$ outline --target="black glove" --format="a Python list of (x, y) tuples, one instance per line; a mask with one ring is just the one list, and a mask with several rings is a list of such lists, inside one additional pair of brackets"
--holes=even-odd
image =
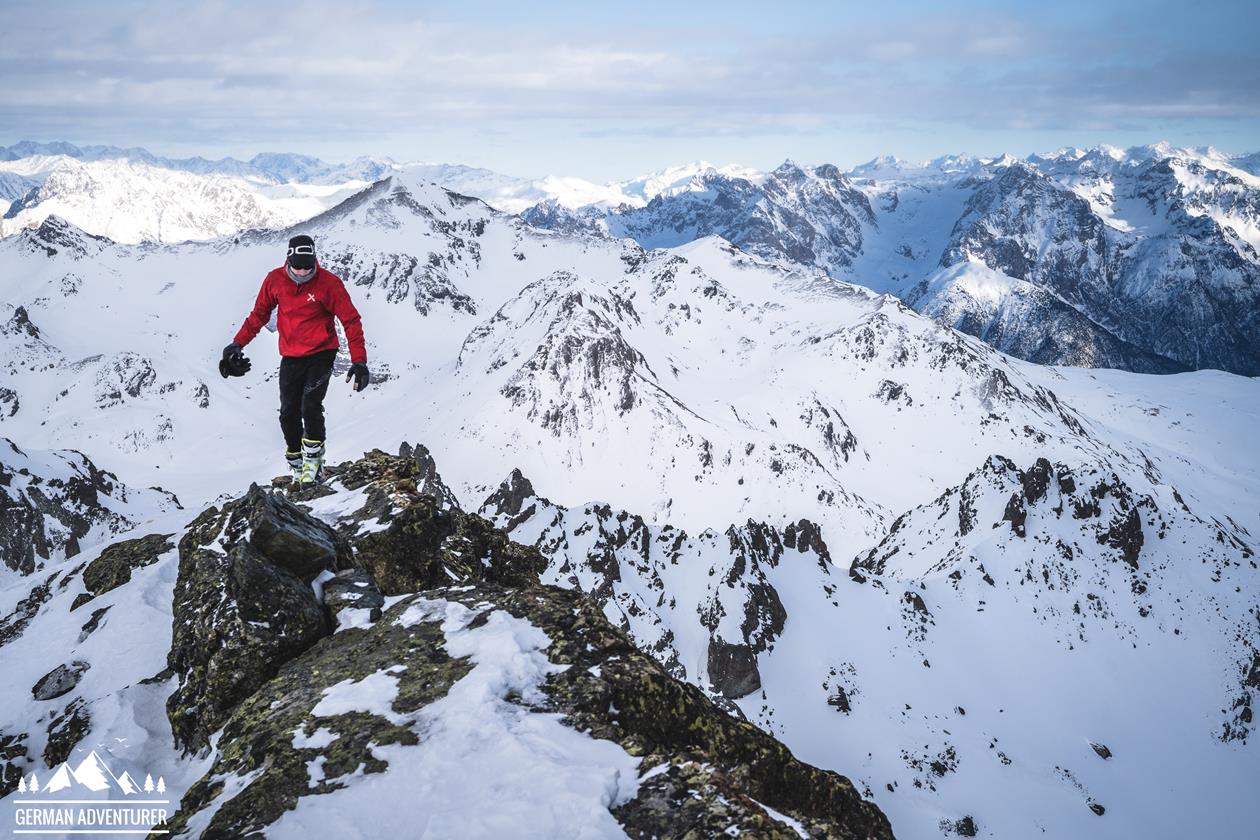
[(244, 376), (251, 368), (251, 363), (248, 358), (244, 356), (241, 346), (235, 343), (231, 343), (224, 348), (222, 357), (218, 367), (223, 379), (232, 376)]
[(352, 389), (355, 391), (362, 391), (369, 385), (369, 371), (367, 365), (362, 362), (352, 363), (349, 369), (346, 378), (347, 383), (354, 379)]

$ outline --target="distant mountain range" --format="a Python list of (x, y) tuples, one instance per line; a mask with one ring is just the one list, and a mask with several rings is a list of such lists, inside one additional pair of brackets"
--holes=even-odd
[(607, 185), (558, 175), (528, 180), (462, 165), (408, 163), (365, 157), (341, 166), (294, 154), (262, 154), (248, 160), (164, 159), (142, 149), (24, 142), (0, 150), (0, 199), (11, 203), (0, 222), (0, 234), (12, 235), (57, 214), (90, 233), (129, 243), (217, 239), (254, 229), (286, 228), (314, 217), (391, 173), (431, 182), (522, 216), (530, 225), (569, 234), (632, 239), (647, 248), (673, 247), (716, 234), (751, 254), (779, 263), (821, 269), (834, 278), (896, 295), (911, 307), (1022, 359), (1043, 363), (1166, 373), (1211, 367), (1254, 377), (1260, 367), (1260, 154), (1238, 155), (1158, 144), (1123, 150), (1104, 146), (1022, 158), (950, 156), (919, 164), (883, 156), (844, 172), (833, 165), (805, 166), (788, 161), (770, 173), (698, 162)]
[[(243, 201), (239, 195), (212, 196), (208, 208), (223, 217), (219, 223), (190, 228), (186, 234), (154, 229), (138, 234), (106, 230), (102, 217), (118, 209), (113, 200), (120, 189), (109, 181), (127, 180), (132, 188), (142, 188), (141, 181), (173, 178), (160, 170), (196, 176), (218, 176), (264, 203), (293, 193), (275, 187), (301, 185), (309, 195), (332, 198), (282, 224), (300, 221), (341, 200), (345, 194), (310, 187), (362, 187), (389, 174), (404, 170), (458, 192), (479, 197), (501, 210), (517, 213), (543, 200), (556, 200), (573, 207), (591, 204), (641, 206), (654, 197), (685, 186), (697, 173), (712, 170), (735, 177), (758, 177), (757, 171), (738, 166), (715, 167), (702, 160), (625, 181), (601, 184), (570, 176), (552, 175), (534, 179), (517, 177), (467, 165), (417, 162), (400, 163), (390, 158), (360, 157), (347, 164), (331, 164), (310, 156), (287, 153), (263, 153), (244, 161), (229, 157), (214, 160), (198, 157), (176, 159), (158, 156), (144, 149), (95, 145), (82, 147), (63, 142), (40, 143), (25, 141), (0, 149), (0, 207), (11, 204), (5, 218), (13, 218), (26, 209), (45, 204), (42, 213), (26, 214), (20, 222), (0, 227), (4, 234), (40, 222), (50, 212), (56, 212), (89, 231), (127, 242), (209, 239), (252, 227), (274, 226), (274, 221), (261, 214), (244, 215), (230, 205)], [(91, 197), (91, 204), (77, 213), (47, 203), (68, 191)], [(78, 185), (40, 190), (50, 175), (68, 170), (80, 173)], [(178, 188), (170, 190), (172, 197), (188, 204), (191, 198), (183, 192), (193, 180), (177, 179)]]
[(201, 175), (222, 175), (259, 179), (272, 183), (339, 184), (353, 180), (369, 181), (377, 179), (392, 169), (395, 163), (387, 158), (360, 157), (348, 164), (329, 164), (310, 156), (288, 153), (262, 153), (244, 161), (229, 157), (214, 160), (198, 157), (176, 159), (159, 156), (139, 147), (124, 148), (104, 145), (78, 146), (64, 142), (39, 143), (31, 141), (24, 141), (0, 149), (0, 161), (17, 161), (35, 158), (65, 157), (84, 162), (121, 161)]
[(845, 173), (832, 166), (804, 167), (789, 161), (762, 178), (736, 177), (709, 170), (641, 207), (568, 206), (551, 199), (521, 214), (533, 225), (566, 232), (631, 238), (648, 247), (667, 247), (715, 234), (758, 256), (785, 264), (818, 267), (836, 278), (897, 295), (918, 310), (1013, 355), (1036, 362), (1163, 373), (1213, 367), (1246, 375), (1260, 375), (1260, 176), (1254, 174), (1257, 156), (1230, 157), (1211, 150), (1184, 150), (1162, 144), (1128, 149), (1067, 150), (1030, 159), (947, 157), (921, 165), (881, 158)]

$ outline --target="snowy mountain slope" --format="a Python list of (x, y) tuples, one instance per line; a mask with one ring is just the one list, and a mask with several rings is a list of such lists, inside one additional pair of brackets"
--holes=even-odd
[[(472, 497), (487, 494), (512, 467), (521, 467), (548, 497), (564, 503), (619, 497), (627, 507), (686, 527), (723, 527), (751, 516), (791, 522), (806, 512), (813, 520), (838, 527), (843, 521), (855, 548), (879, 534), (880, 523), (894, 513), (960, 481), (974, 467), (967, 453), (925, 444), (926, 428), (946, 440), (994, 441), (983, 445), (1015, 457), (1138, 461), (1131, 452), (1117, 455), (1106, 433), (1049, 394), (1037, 369), (1022, 368), (979, 344), (935, 326), (891, 299), (741, 255), (715, 238), (676, 251), (645, 253), (634, 245), (537, 231), (472, 200), (396, 175), (311, 222), (326, 263), (342, 272), (365, 316), (370, 359), (392, 378), (364, 396), (332, 389), (329, 412), (333, 446), (354, 444), (360, 403), (381, 419), (387, 434), (403, 437), (418, 427), (432, 430), (435, 451), (451, 468), (455, 488)], [(269, 333), (250, 348), (257, 375), (228, 383), (213, 375), (218, 348), (233, 334), (288, 231), (178, 248), (121, 248), (51, 225), (2, 242), (6, 299), (21, 304), (44, 342), (68, 362), (37, 377), (13, 372), (4, 384), (25, 407), (7, 421), (19, 438), (44, 447), (74, 439), (107, 467), (177, 491), (183, 500), (212, 500), (226, 475), (245, 477), (251, 463), (272, 463), (275, 443), (273, 362), (266, 363)], [(194, 441), (210, 436), (241, 455), (246, 472), (187, 470)], [(546, 485), (556, 465), (566, 468), (562, 487)], [(530, 441), (530, 460), (515, 462), (510, 453)], [(111, 303), (125, 293), (132, 303), (121, 313)]]
[[(0, 625), (0, 656), (9, 689), (0, 694), (0, 742), (5, 748), (0, 758), (0, 790), (6, 798), (18, 787), (18, 777), (34, 773), (40, 786), (51, 781), (55, 769), (65, 760), (76, 766), (95, 747), (114, 772), (143, 780), (146, 773), (163, 777), (173, 790), (182, 790), (198, 767), (178, 763), (164, 709), (166, 686), (147, 681), (163, 669), (171, 637), (171, 601), (176, 569), (174, 544), (153, 548), (121, 584), (82, 605), (81, 599), (89, 594), (84, 575), (114, 543), (105, 541), (71, 559), (51, 562), (34, 576), (7, 580), (3, 590), (3, 619)], [(190, 514), (185, 511), (158, 512), (142, 526), (150, 534), (175, 534), (187, 523)], [(33, 688), (60, 671), (63, 675), (58, 690), (35, 695)], [(109, 791), (92, 792), (76, 788), (74, 798), (104, 798)], [(13, 824), (12, 808), (5, 807), (5, 819)]]
[[(426, 439), (460, 500), (486, 499), (518, 466), (552, 517), (519, 524), (518, 537), (574, 547), (555, 580), (613, 592), (605, 613), (642, 611), (629, 625), (649, 650), (669, 633), (688, 680), (719, 682), (733, 695), (749, 685), (749, 646), (763, 690), (736, 700), (748, 714), (819, 764), (859, 776), (891, 811), (899, 836), (937, 836), (939, 820), (1029, 829), (987, 792), (1000, 788), (1015, 802), (1046, 802), (1031, 811), (1050, 834), (1149, 827), (1163, 814), (1150, 786), (1130, 796), (1096, 780), (1051, 731), (1134, 733), (1169, 729), (1165, 695), (1204, 708), (1201, 727), (1173, 725), (1167, 741), (1185, 748), (1196, 779), (1246, 778), (1255, 761), (1251, 743), (1216, 741), (1228, 708), (1249, 690), (1225, 624), (1209, 619), (1194, 628), (1200, 690), (1165, 685), (1172, 670), (1155, 670), (1157, 689), (1132, 725), (1104, 726), (1079, 693), (1060, 714), (1031, 701), (991, 708), (980, 687), (992, 684), (1021, 697), (1027, 680), (1011, 674), (1007, 647), (986, 654), (970, 674), (977, 638), (1028, 639), (1032, 662), (1048, 656), (1060, 677), (1109, 673), (1129, 636), (1057, 653), (1071, 621), (1042, 622), (1012, 573), (983, 615), (973, 600), (943, 608), (953, 583), (886, 565), (883, 588), (848, 578), (848, 562), (880, 545), (898, 517), (958, 489), (995, 454), (1026, 471), (1042, 457), (1079, 475), (1115, 475), (1133, 501), (1149, 496), (1186, 540), (1238, 583), (1216, 594), (1225, 615), (1244, 613), (1255, 590), (1233, 565), (1260, 528), (1255, 456), (1247, 435), (1260, 411), (1256, 380), (1212, 372), (1155, 377), (1024, 364), (923, 317), (894, 300), (804, 269), (771, 264), (711, 237), (668, 251), (646, 252), (630, 242), (551, 234), (400, 172), (311, 222), (321, 250), (342, 269), (364, 319), (373, 371), (388, 365), (390, 379), (357, 396), (335, 382), (327, 400), (333, 461), (389, 440)], [(5, 425), (24, 446), (76, 437), (97, 462), (138, 482), (162, 482), (191, 507), (280, 471), (272, 339), (265, 333), (246, 350), (255, 360), (251, 376), (226, 382), (213, 375), (219, 350), (240, 324), (265, 270), (279, 261), (288, 231), (256, 232), (204, 245), (126, 247), (96, 240), (60, 222), (0, 242), (0, 293), (60, 356), (85, 365), (5, 374), (21, 405)], [(991, 733), (1018, 744), (1028, 776), (992, 776), (977, 769)], [(1132, 619), (1141, 642), (1173, 664), (1184, 662), (1180, 634)], [(1013, 535), (1006, 521), (1005, 552), (1046, 566), (1060, 556), (1055, 545)], [(1113, 561), (1079, 529), (1073, 567), (1083, 577)], [(903, 596), (920, 582), (919, 597), (945, 632), (905, 640), (921, 613)], [(142, 388), (89, 388), (124, 356)], [(951, 740), (940, 733), (951, 699), (968, 710), (969, 736)], [(945, 557), (956, 542), (971, 551), (979, 532), (907, 550)], [(866, 693), (848, 717), (827, 701), (851, 684)], [(164, 438), (124, 447), (159, 414), (171, 422)], [(1108, 710), (1136, 702), (1127, 683), (1105, 681)], [(1225, 784), (1215, 792), (1183, 788), (1210, 805), (1237, 791)], [(1011, 500), (1000, 484), (981, 507), (986, 516)], [(1057, 533), (1064, 522), (1037, 504), (1025, 508)], [(839, 753), (873, 756), (861, 774), (840, 762)], [(653, 573), (681, 596), (665, 611)], [(947, 740), (963, 769), (937, 776), (932, 764), (950, 765)], [(32, 337), (24, 327), (3, 340), (25, 348)], [(778, 624), (764, 585), (772, 586), (784, 611)], [(748, 603), (760, 636), (744, 639)], [(662, 553), (636, 561), (647, 536)], [(803, 518), (818, 526), (802, 553)], [(683, 532), (676, 569), (666, 550)], [(1086, 796), (1107, 807), (1102, 819), (1090, 812)], [(1176, 514), (1174, 490), (1194, 514)], [(905, 805), (883, 799), (912, 789)], [(1136, 683), (1138, 666), (1116, 671)], [(860, 717), (866, 736), (844, 725)], [(1001, 515), (982, 527), (1000, 533)]]
[[(1024, 359), (1152, 372), (1211, 367), (1254, 375), (1260, 337), (1255, 318), (1260, 277), (1259, 228), (1260, 180), (1220, 152), (1175, 149), (1164, 144), (1125, 151), (1107, 148), (1017, 159), (944, 158), (918, 165), (883, 157), (849, 171), (835, 189), (783, 190), (774, 174), (758, 182), (714, 175), (696, 177), (697, 187), (680, 194), (665, 193), (645, 208), (566, 207), (550, 201), (524, 212), (530, 223), (556, 230), (628, 236), (647, 246), (673, 245), (714, 233), (761, 257), (823, 268), (835, 278), (898, 294), (914, 307)], [(998, 297), (973, 295), (974, 284), (951, 282), (959, 265), (977, 261), (1011, 279)]]
[(701, 173), (712, 170), (729, 175), (756, 179), (763, 176), (754, 170), (734, 165), (717, 167), (703, 161), (697, 161), (626, 180), (601, 184), (577, 177), (554, 174), (532, 179), (501, 174), (490, 170), (460, 165), (415, 162), (399, 165), (398, 169), (407, 173), (413, 178), (430, 181), (454, 192), (479, 198), (496, 209), (511, 213), (519, 213), (537, 205), (553, 205), (559, 208), (591, 207), (596, 208), (641, 207), (657, 196), (693, 189), (696, 177)]
[[(1191, 367), (1216, 367), (1246, 374), (1255, 373), (1257, 339), (1260, 335), (1255, 319), (1255, 299), (1260, 293), (1260, 257), (1247, 242), (1230, 244), (1219, 224), (1208, 215), (1195, 215), (1178, 196), (1181, 187), (1169, 158), (1150, 163), (1136, 178), (1151, 209), (1163, 206), (1160, 235), (1142, 237), (1115, 231), (1084, 199), (1024, 164), (1014, 164), (976, 190), (958, 221), (940, 263), (944, 267), (975, 258), (1006, 274), (1053, 292), (1102, 324), (1110, 324), (1116, 337)], [(1056, 319), (1035, 310), (1026, 314), (1036, 334), (1053, 336)], [(1105, 343), (1105, 331), (1099, 326), (1094, 344)], [(923, 298), (911, 298), (915, 305), (925, 305)], [(1260, 190), (1254, 196), (1260, 207)]]
[[(760, 256), (821, 267), (836, 277), (900, 295), (915, 307), (1027, 360), (1151, 371), (1214, 367), (1250, 374), (1257, 358), (1255, 300), (1260, 261), (1260, 180), (1236, 159), (1209, 150), (1181, 150), (1162, 144), (1131, 149), (1068, 150), (1028, 159), (947, 157), (919, 165), (882, 157), (842, 175), (829, 166), (807, 172), (789, 163), (769, 176), (739, 167), (713, 168), (700, 162), (605, 186), (559, 175), (530, 181), (463, 166), (361, 160), (341, 168), (297, 155), (260, 155), (249, 161), (164, 160), (141, 150), (24, 143), (6, 150), (14, 160), (0, 165), (3, 196), (13, 201), (0, 230), (10, 234), (56, 213), (92, 232), (124, 241), (206, 239), (254, 227), (283, 226), (307, 217), (345, 197), (365, 179), (405, 171), (510, 211), (523, 210), (528, 222), (555, 230), (631, 237), (648, 247), (676, 245), (715, 233)], [(956, 266), (976, 259), (1018, 281), (1002, 300), (970, 299), (970, 284), (942, 283)]]
[[(1191, 368), (1216, 367), (1246, 374), (1254, 372), (1257, 341), (1253, 315), (1260, 259), (1249, 239), (1260, 182), (1217, 153), (1180, 150), (1165, 145), (1130, 149), (1067, 150), (1056, 155), (989, 164), (952, 181), (915, 172), (902, 184), (897, 171), (886, 173), (887, 180), (869, 182), (873, 207), (893, 209), (878, 219), (885, 230), (900, 206), (875, 194), (907, 195), (910, 186), (934, 185), (928, 192), (968, 196), (955, 218), (945, 242), (911, 252), (931, 259), (939, 248), (939, 265), (914, 267), (928, 275), (972, 260), (1046, 290), (1031, 301), (1027, 287), (1011, 282), (1008, 293), (996, 301), (984, 294), (965, 304), (969, 292), (927, 275), (917, 286), (902, 284), (897, 290), (920, 311), (950, 314), (960, 309), (990, 313), (989, 320), (973, 319), (969, 332), (1000, 337), (999, 347), (1028, 359), (1046, 360), (1036, 353), (1051, 343), (1064, 349), (1057, 362), (1155, 371), (1162, 368), (1148, 353)], [(954, 303), (925, 292), (933, 284)], [(1019, 321), (1018, 331), (1009, 330), (1012, 317)], [(1080, 314), (1063, 311), (1064, 300)]]
[(826, 166), (807, 171), (789, 161), (767, 175), (746, 177), (745, 173), (729, 174), (710, 168), (695, 173), (684, 185), (659, 192), (643, 207), (623, 206), (596, 213), (587, 208), (565, 213), (563, 202), (548, 202), (521, 214), (531, 224), (572, 231), (583, 230), (634, 239), (645, 247), (671, 247), (711, 235), (719, 235), (752, 253), (767, 258), (786, 257), (793, 262), (825, 268), (838, 276), (862, 249), (862, 226), (875, 221), (868, 202), (835, 167)]
[(1099, 326), (1051, 289), (995, 271), (979, 260), (967, 260), (936, 271), (904, 296), (908, 303), (924, 314), (978, 338), (1004, 352), (1035, 363), (1117, 368), (1148, 373), (1168, 373), (1187, 369), (1173, 360), (1143, 351)]
[(454, 164), (416, 162), (397, 165), (394, 170), (407, 173), (410, 178), (436, 183), (454, 192), (479, 198), (495, 208), (509, 212), (518, 212), (540, 201), (554, 200), (573, 206), (623, 201), (625, 197), (615, 185), (602, 185), (571, 176), (548, 176), (538, 180), (502, 174), (488, 169)]
[(76, 556), (81, 550), (117, 534), (127, 532), (153, 516), (180, 509), (176, 497), (158, 488), (140, 489), (127, 486), (113, 474), (98, 469), (83, 453), (71, 450), (49, 451), (24, 450), (6, 437), (0, 440), (0, 490), (4, 502), (0, 509), (0, 570), (31, 574), (47, 563)]
[[(538, 497), (516, 472), (482, 508), (517, 539), (536, 545), (552, 560), (544, 579), (589, 591), (645, 648), (692, 681), (733, 695), (746, 714), (825, 767), (843, 755), (868, 755), (859, 780), (891, 818), (899, 836), (928, 837), (969, 817), (985, 836), (1026, 836), (1040, 829), (1057, 836), (1173, 836), (1214, 821), (1223, 836), (1242, 830), (1242, 823), (1226, 817), (1258, 765), (1254, 754), (1236, 746), (1252, 735), (1250, 707), (1260, 695), (1248, 681), (1257, 666), (1255, 551), (1231, 525), (1202, 520), (1182, 505), (1174, 491), (1139, 499), (1113, 475), (1070, 473), (1041, 460), (1023, 472), (996, 455), (954, 489), (897, 519), (889, 536), (846, 571), (806, 522), (781, 531), (754, 524), (691, 536), (598, 504), (567, 510)], [(1205, 768), (1173, 801), (1152, 801), (1171, 757)]]

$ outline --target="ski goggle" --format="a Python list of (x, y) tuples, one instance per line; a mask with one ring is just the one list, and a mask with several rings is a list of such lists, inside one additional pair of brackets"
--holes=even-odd
[(288, 247), (288, 256), (301, 255), (309, 255), (314, 256), (315, 253), (313, 245), (298, 245), (300, 246)]

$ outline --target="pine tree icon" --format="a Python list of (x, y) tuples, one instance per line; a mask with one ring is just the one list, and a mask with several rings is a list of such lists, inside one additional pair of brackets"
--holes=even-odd
[(26, 782), (25, 777), (20, 777), (19, 782), (18, 788), (18, 792), (23, 794), (27, 792), (27, 786)]
[(146, 777), (143, 788), (146, 793), (150, 793), (154, 791), (154, 785), (153, 780), (151, 774), (147, 774)]
[(39, 786), (37, 778), (34, 772), (30, 777), (29, 792), (39, 792)]
[(166, 793), (166, 786), (164, 781), (164, 777), (159, 776), (157, 787), (157, 793)]

